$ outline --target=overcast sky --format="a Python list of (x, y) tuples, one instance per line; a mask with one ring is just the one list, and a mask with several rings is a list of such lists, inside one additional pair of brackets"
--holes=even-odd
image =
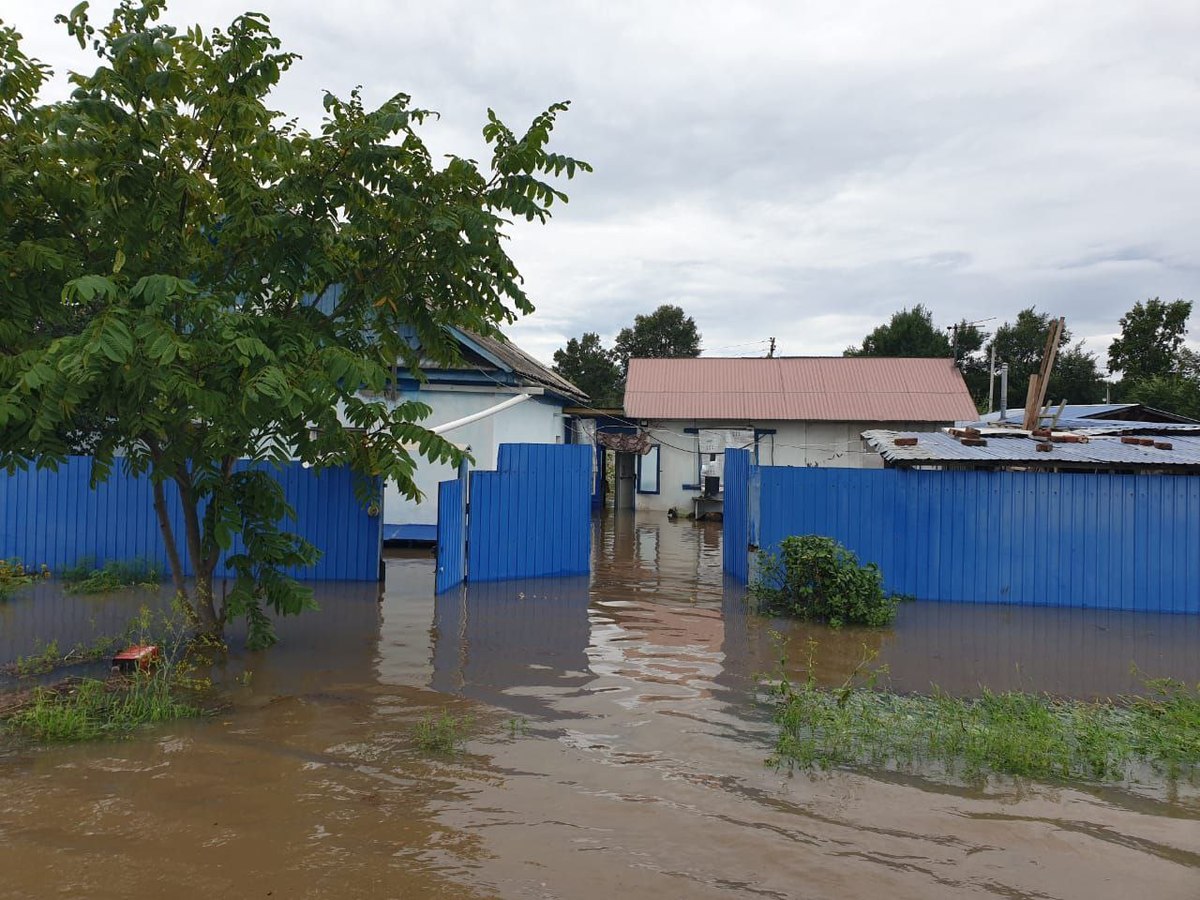
[[(674, 302), (696, 318), (707, 349), (718, 355), (757, 355), (774, 335), (783, 355), (838, 353), (902, 306), (923, 302), (942, 326), (958, 318), (1006, 320), (1027, 304), (1060, 315), (1101, 359), (1121, 314), (1140, 298), (1200, 298), (1200, 2), (1180, 2), (837, 3), (623, 2), (385, 2), (381, 0), (174, 0), (168, 18), (180, 24), (220, 25), (248, 7), (268, 13), (285, 47), (304, 56), (282, 84), (274, 105), (316, 127), (323, 89), (342, 94), (361, 83), (370, 102), (403, 90), (443, 116), (424, 131), (431, 148), (485, 159), (479, 133), (489, 105), (516, 128), (556, 99), (573, 101), (555, 134), (558, 149), (594, 163), (597, 172), (569, 185), (571, 200), (546, 227), (515, 227), (511, 249), (538, 311), (508, 331), (528, 351), (546, 360), (567, 338), (592, 329), (608, 340), (637, 314)], [(94, 66), (51, 20), (74, 0), (5, 0), (2, 15), (26, 36), (26, 50), (61, 71)]]

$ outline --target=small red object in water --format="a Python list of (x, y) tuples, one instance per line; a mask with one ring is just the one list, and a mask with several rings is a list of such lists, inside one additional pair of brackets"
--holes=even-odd
[(148, 670), (161, 659), (159, 648), (155, 645), (133, 645), (118, 653), (112, 658), (112, 666), (114, 670), (124, 673)]

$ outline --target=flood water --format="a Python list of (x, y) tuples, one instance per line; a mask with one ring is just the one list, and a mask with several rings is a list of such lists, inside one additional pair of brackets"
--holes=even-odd
[[(234, 651), (226, 675), (233, 706), (213, 719), (166, 725), (124, 742), (0, 752), (0, 897), (125, 897), (132, 893), (181, 897), (859, 897), (1200, 898), (1200, 801), (1194, 788), (1069, 788), (998, 779), (984, 785), (947, 784), (883, 770), (790, 775), (764, 766), (774, 732), (754, 677), (775, 668), (782, 644), (795, 670), (811, 637), (821, 680), (840, 684), (870, 647), (895, 690), (1011, 688), (1094, 697), (1136, 690), (1146, 675), (1200, 680), (1200, 618), (916, 603), (904, 604), (895, 628), (873, 632), (772, 622), (747, 613), (739, 588), (721, 578), (719, 526), (653, 519), (598, 522), (592, 577), (472, 586), (434, 598), (432, 557), (412, 551), (389, 558), (385, 585), (319, 585), (322, 612), (281, 623), (281, 645), (261, 654)], [(47, 583), (0, 605), (0, 663), (54, 637), (64, 646), (115, 630), (151, 595), (139, 591), (106, 599), (65, 597)], [(445, 709), (474, 720), (464, 755), (438, 758), (419, 753), (410, 739), (414, 722)]]

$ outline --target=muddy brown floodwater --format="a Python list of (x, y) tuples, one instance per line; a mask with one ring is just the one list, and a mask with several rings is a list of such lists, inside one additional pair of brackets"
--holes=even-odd
[[(863, 770), (791, 775), (765, 767), (773, 733), (768, 712), (754, 694), (754, 675), (775, 665), (777, 627), (794, 655), (814, 636), (822, 678), (837, 682), (853, 669), (864, 643), (878, 650), (897, 690), (1021, 688), (1088, 697), (1137, 689), (1131, 665), (1148, 674), (1200, 679), (1200, 624), (1193, 618), (1015, 608), (906, 604), (894, 629), (871, 632), (782, 625), (746, 614), (739, 589), (721, 579), (719, 525), (610, 519), (596, 525), (594, 573), (588, 578), (470, 586), (434, 599), (432, 559), (421, 552), (389, 558), (386, 586), (321, 585), (322, 612), (282, 623), (282, 645), (262, 654), (235, 653), (228, 666), (233, 708), (210, 720), (166, 725), (124, 742), (7, 751), (0, 759), (0, 897), (532, 897), (536, 898), (799, 897), (1200, 898), (1200, 805), (1193, 790), (1062, 787), (998, 779), (982, 787), (939, 783), (900, 773)], [(105, 599), (62, 597), (50, 583), (0, 605), (0, 663), (56, 636), (64, 646), (124, 621), (150, 595), (134, 592)], [(414, 722), (443, 708), (474, 719), (464, 755), (440, 758), (420, 754), (410, 742)], [(244, 668), (253, 673), (246, 686), (231, 677)]]

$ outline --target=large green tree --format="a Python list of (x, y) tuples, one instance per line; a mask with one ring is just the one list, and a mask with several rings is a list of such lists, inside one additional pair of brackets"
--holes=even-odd
[(889, 321), (878, 326), (866, 336), (860, 346), (848, 348), (843, 355), (869, 357), (916, 357), (953, 358), (962, 371), (969, 389), (976, 402), (987, 401), (987, 364), (979, 355), (985, 339), (977, 325), (964, 320), (943, 331), (934, 325), (932, 314), (924, 305), (918, 304), (911, 308), (905, 308), (894, 313)]
[[(988, 347), (995, 346), (997, 366), (1006, 362), (1009, 367), (1009, 388), (1007, 403), (1009, 410), (1024, 408), (1030, 376), (1038, 371), (1051, 325), (1051, 317), (1030, 307), (1019, 312), (1014, 322), (1006, 322), (997, 329)], [(1081, 344), (1070, 345), (1070, 332), (1064, 329), (1061, 346), (1051, 373), (1046, 396), (1049, 401), (1057, 403), (1064, 399), (1071, 403), (1094, 403), (1104, 400), (1104, 383), (1093, 354), (1084, 350)]]
[[(59, 21), (99, 62), (91, 74), (72, 74), (73, 93), (63, 102), (39, 101), (49, 70), (23, 53), (16, 30), (0, 24), (0, 422), (0, 466), (57, 465), (71, 449), (73, 429), (95, 429), (94, 478), (104, 479), (116, 463), (149, 477), (176, 585), (203, 631), (218, 635), (231, 617), (247, 616), (255, 643), (272, 641), (268, 610), (293, 614), (311, 605), (311, 595), (284, 574), (287, 567), (315, 562), (319, 550), (281, 527), (289, 512), (279, 486), (261, 467), (235, 466), (240, 458), (265, 463), (299, 459), (318, 467), (348, 464), (361, 474), (365, 502), (379, 479), (391, 479), (413, 497), (416, 456), (452, 462), (459, 451), (421, 426), (427, 406), (380, 399), (397, 362), (420, 372), (401, 328), (415, 330), (425, 357), (450, 361), (449, 325), (487, 332), (532, 308), (502, 241), (510, 219), (545, 220), (553, 203), (567, 198), (546, 179), (588, 168), (547, 148), (559, 103), (518, 136), (490, 112), (483, 132), (493, 154), (485, 169), (465, 157), (435, 163), (416, 129), (431, 115), (401, 93), (370, 110), (355, 90), (346, 98), (325, 94), (323, 125), (312, 134), (268, 106), (270, 92), (297, 57), (282, 50), (263, 15), (248, 13), (212, 32), (160, 23), (165, 0), (125, 0), (102, 28), (93, 26), (84, 3)], [(236, 578), (226, 597), (216, 598), (213, 582), (217, 561), (239, 535), (245, 548), (227, 558)], [(172, 533), (168, 491), (182, 504), (183, 535)], [(185, 552), (195, 573), (191, 585), (182, 578)]]
[(1165, 302), (1156, 297), (1143, 302), (1138, 302), (1119, 320), (1120, 334), (1110, 345), (1108, 352), (1109, 372), (1120, 372), (1125, 380), (1135, 382), (1152, 377), (1169, 375), (1175, 372), (1183, 346), (1192, 305), (1190, 301), (1180, 300)]
[(904, 308), (894, 313), (888, 322), (878, 326), (864, 338), (861, 346), (848, 348), (843, 355), (850, 356), (883, 357), (951, 357), (953, 350), (948, 335), (933, 324), (932, 313), (920, 303), (911, 308)]
[(1110, 371), (1122, 374), (1113, 392), (1119, 400), (1135, 402), (1194, 418), (1200, 417), (1200, 366), (1194, 353), (1184, 346), (1192, 304), (1184, 300), (1166, 302), (1153, 298), (1143, 302), (1137, 302), (1120, 320), (1121, 333), (1110, 345), (1108, 356)]
[(1182, 346), (1176, 356), (1172, 370), (1166, 374), (1152, 375), (1134, 381), (1124, 380), (1120, 386), (1122, 399), (1191, 418), (1200, 420), (1200, 355)]
[(594, 406), (618, 406), (621, 401), (621, 371), (611, 352), (604, 347), (598, 334), (587, 331), (579, 339), (571, 338), (565, 347), (555, 351), (553, 357), (554, 371), (571, 381), (587, 394)]
[(621, 329), (615, 341), (614, 354), (624, 373), (630, 358), (666, 358), (699, 356), (701, 349), (701, 336), (693, 318), (687, 315), (681, 307), (665, 303), (649, 314), (635, 316), (634, 325)]

